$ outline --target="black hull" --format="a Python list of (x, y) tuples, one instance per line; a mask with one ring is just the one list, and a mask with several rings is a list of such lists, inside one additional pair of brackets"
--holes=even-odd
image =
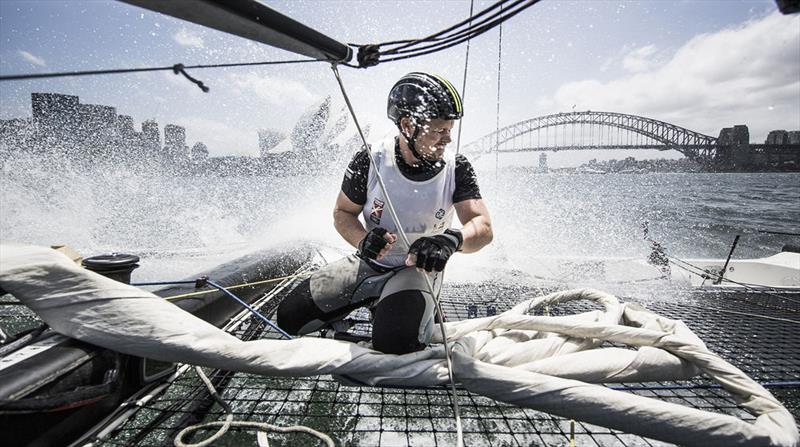
[[(174, 365), (121, 354), (61, 336), (49, 330), (38, 334), (32, 334), (27, 341), (21, 340), (16, 347), (10, 343), (0, 346), (0, 353), (5, 357), (19, 353), (33, 345), (50, 345), (11, 366), (0, 370), (0, 437), (4, 446), (60, 446), (70, 444), (114, 410), (126, 399), (141, 389), (170, 375), (175, 369)], [(299, 269), (309, 258), (311, 252), (307, 249), (273, 250), (251, 254), (197, 275), (206, 276), (224, 287), (290, 275)], [(219, 327), (243, 310), (242, 306), (218, 291), (176, 301), (177, 306)], [(271, 282), (263, 284), (238, 288), (233, 292), (244, 301), (250, 303), (259, 298), (276, 285)], [(159, 296), (172, 296), (197, 291), (192, 284), (168, 287), (155, 292)]]

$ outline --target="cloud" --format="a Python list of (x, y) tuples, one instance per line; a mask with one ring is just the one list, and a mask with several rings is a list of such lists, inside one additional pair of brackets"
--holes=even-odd
[(623, 66), (627, 71), (634, 72), (642, 72), (651, 69), (656, 62), (651, 58), (656, 52), (656, 45), (648, 45), (629, 52), (624, 57), (622, 61)]
[(269, 76), (260, 76), (253, 73), (249, 73), (241, 75), (236, 74), (232, 75), (233, 84), (245, 93), (252, 93), (270, 105), (283, 107), (290, 106), (303, 109), (312, 105), (321, 100), (320, 96), (316, 95), (306, 88), (304, 84), (295, 80)]
[(173, 38), (179, 45), (197, 48), (204, 48), (204, 41), (201, 35), (192, 32), (185, 28), (181, 28), (178, 32), (173, 35)]
[(800, 124), (800, 16), (784, 16), (776, 12), (768, 16), (713, 33), (697, 35), (683, 45), (665, 62), (649, 65), (657, 49), (652, 45), (629, 51), (624, 67), (634, 72), (618, 79), (607, 81), (588, 79), (561, 85), (553, 95), (540, 101), (538, 105), (551, 110), (569, 110), (574, 103), (582, 110), (616, 111), (641, 115), (673, 123), (694, 130), (716, 136), (721, 128), (744, 123), (750, 127), (751, 141), (760, 141), (770, 129), (786, 128), (797, 129)]
[(18, 52), (22, 57), (24, 59), (34, 65), (44, 67), (42, 66), (46, 66), (45, 60), (32, 54), (28, 52), (23, 50), (19, 50)]

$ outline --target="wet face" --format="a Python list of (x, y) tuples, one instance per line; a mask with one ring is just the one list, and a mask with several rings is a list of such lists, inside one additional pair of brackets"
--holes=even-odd
[[(441, 160), (443, 157), (446, 145), (451, 142), (451, 131), (454, 126), (455, 120), (432, 119), (421, 124), (419, 132), (415, 140), (415, 147), (421, 156), (428, 161), (433, 162)], [(413, 135), (413, 127), (410, 126), (408, 135)]]

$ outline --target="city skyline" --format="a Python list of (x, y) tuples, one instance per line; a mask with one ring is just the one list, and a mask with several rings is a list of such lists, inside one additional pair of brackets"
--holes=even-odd
[(0, 157), (12, 157), (16, 154), (32, 154), (46, 160), (54, 156), (58, 163), (75, 162), (84, 168), (93, 168), (99, 163), (104, 166), (133, 167), (142, 172), (171, 172), (198, 175), (208, 174), (235, 175), (239, 173), (244, 175), (267, 174), (290, 175), (301, 170), (312, 171), (336, 162), (345, 162), (352, 150), (359, 145), (355, 136), (346, 132), (347, 116), (332, 110), (329, 97), (320, 106), (307, 111), (290, 134), (261, 129), (253, 132), (258, 135), (260, 152), (257, 156), (221, 155), (210, 157), (207, 146), (199, 141), (188, 147), (185, 127), (165, 123), (162, 133), (157, 121), (153, 119), (144, 120), (137, 131), (133, 116), (117, 114), (117, 108), (109, 105), (80, 103), (80, 96), (38, 92), (31, 94), (30, 116), (0, 120)]
[(8, 151), (25, 151), (46, 154), (61, 150), (76, 158), (100, 154), (122, 160), (143, 157), (156, 157), (167, 162), (181, 162), (191, 159), (201, 160), (208, 156), (208, 150), (202, 142), (198, 142), (190, 149), (186, 142), (186, 133), (183, 127), (172, 124), (165, 124), (162, 133), (156, 120), (151, 119), (143, 120), (137, 132), (133, 116), (117, 113), (117, 108), (109, 105), (81, 103), (79, 96), (47, 92), (31, 93), (31, 116), (0, 121), (0, 141)]
[[(208, 146), (198, 141), (191, 148), (187, 145), (185, 128), (172, 124), (164, 125), (162, 146), (159, 125), (154, 119), (145, 120), (137, 132), (133, 116), (117, 114), (117, 108), (109, 105), (81, 103), (78, 96), (55, 93), (31, 93), (31, 117), (0, 120), (0, 149), (5, 157), (18, 151), (44, 155), (61, 153), (77, 160), (100, 156), (114, 163), (128, 164), (148, 158), (147, 168), (158, 166), (168, 169), (194, 167), (195, 174), (203, 171), (209, 156)], [(593, 112), (579, 112), (559, 115), (571, 129), (572, 142), (564, 128), (560, 147), (557, 130), (542, 147), (539, 134), (535, 146), (520, 151), (540, 151), (537, 173), (548, 173), (548, 156), (569, 150), (622, 149), (632, 143), (642, 145), (636, 152), (664, 145), (657, 133), (666, 131), (676, 142), (671, 151), (677, 151), (688, 158), (676, 159), (638, 157), (641, 162), (633, 163), (634, 157), (601, 161), (616, 171), (641, 171), (658, 166), (658, 170), (743, 170), (748, 171), (771, 170), (797, 170), (800, 165), (800, 130), (771, 130), (763, 143), (751, 140), (747, 125), (737, 125), (721, 129), (718, 138), (702, 136), (715, 142), (708, 146), (684, 140), (669, 123), (662, 123), (665, 128), (659, 132), (644, 121), (645, 126), (634, 140), (614, 132), (633, 126), (633, 120), (643, 118)], [(345, 162), (348, 152), (360, 146), (359, 139), (345, 132), (349, 119), (342, 109), (338, 115), (331, 109), (330, 96), (317, 107), (309, 109), (299, 120), (290, 134), (264, 129), (257, 130), (260, 150), (258, 156), (223, 156), (211, 157), (212, 164), (234, 174), (237, 169), (250, 174), (275, 173), (284, 168), (288, 175), (297, 170), (297, 163), (310, 162), (317, 167), (330, 164), (331, 159)], [(575, 141), (576, 123), (582, 133), (584, 121), (575, 121), (582, 116), (588, 116), (590, 125), (598, 119), (608, 119), (609, 129), (604, 133), (601, 126), (592, 138), (593, 126), (589, 126), (588, 141), (579, 134)], [(599, 162), (594, 158), (580, 166), (595, 172)], [(517, 152), (507, 144), (514, 141), (505, 136), (501, 153)], [(486, 152), (486, 148), (469, 146), (474, 151), (469, 153), (478, 158)], [(481, 140), (493, 144), (499, 141), (490, 136)], [(257, 159), (257, 163), (248, 165), (248, 159)], [(652, 137), (638, 138), (653, 132)], [(570, 168), (560, 167), (562, 171), (569, 172)], [(329, 163), (320, 163), (326, 157)], [(654, 164), (647, 161), (663, 161)]]
[[(755, 139), (761, 141), (775, 128), (795, 129), (800, 121), (800, 55), (800, 16), (781, 16), (772, 0), (720, 2), (593, 2), (589, 8), (579, 2), (543, 2), (504, 24), (502, 61), (498, 61), (498, 33), (490, 33), (473, 40), (465, 95), (464, 142), (473, 140), (495, 130), (498, 62), (502, 65), (500, 127), (535, 116), (572, 110), (608, 110), (647, 116), (711, 135), (726, 127), (747, 122)], [(198, 70), (191, 73), (212, 88), (208, 95), (173, 73), (132, 75), (0, 84), (0, 118), (19, 116), (30, 92), (47, 90), (79, 95), (90, 103), (113, 104), (122, 96), (130, 105), (127, 114), (185, 126), (189, 140), (206, 142), (212, 155), (259, 154), (257, 129), (273, 129), (286, 133), (307, 109), (331, 95), (337, 108), (341, 102), (328, 67), (321, 63), (263, 69)], [(10, 73), (194, 63), (292, 59), (291, 54), (117, 2), (62, 2), (26, 3), (4, 2), (0, 6), (0, 73)], [(270, 6), (339, 40), (361, 43), (421, 35), (446, 27), (468, 13), (469, 2), (431, 3), (409, 2), (273, 2)], [(378, 137), (393, 130), (385, 116), (384, 96), (393, 82), (406, 71), (421, 70), (440, 72), (461, 88), (465, 48), (461, 46), (421, 59), (342, 73), (363, 126), (369, 123)], [(354, 7), (371, 7), (370, 25), (360, 26), (342, 14)], [(399, 26), (398, 14), (416, 17), (415, 26)], [(490, 3), (478, 1), (474, 8), (484, 8)]]

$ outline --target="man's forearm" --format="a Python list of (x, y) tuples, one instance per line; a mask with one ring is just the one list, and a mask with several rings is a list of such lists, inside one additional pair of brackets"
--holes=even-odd
[(478, 251), (491, 242), (493, 238), (493, 234), (490, 220), (483, 216), (477, 216), (466, 223), (461, 230), (463, 238), (463, 243), (460, 251), (466, 253), (470, 253)]
[(360, 221), (359, 221), (357, 216), (342, 210), (334, 210), (334, 225), (339, 234), (351, 245), (357, 248), (360, 242), (366, 234), (366, 230)]

